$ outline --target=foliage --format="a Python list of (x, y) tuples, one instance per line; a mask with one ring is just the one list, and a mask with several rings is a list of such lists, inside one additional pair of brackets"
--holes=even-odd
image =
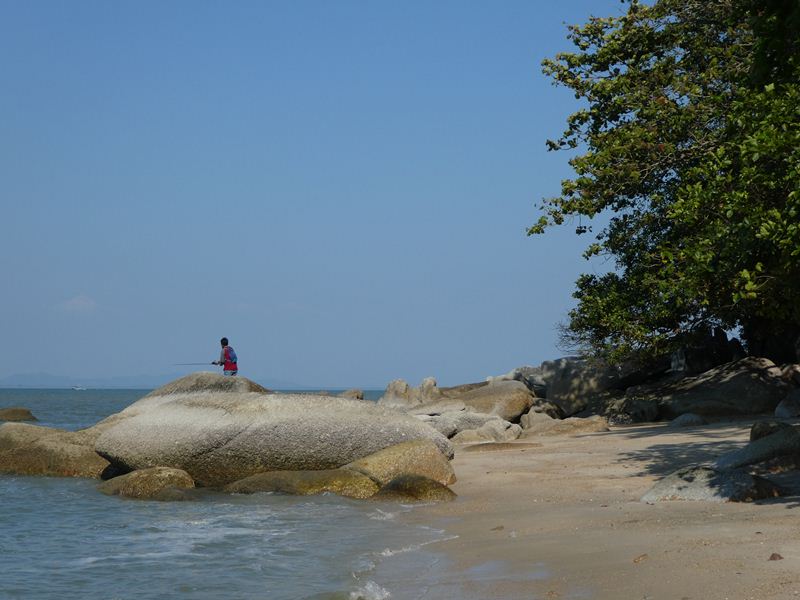
[[(636, 355), (655, 356), (717, 326), (727, 330), (740, 327), (751, 345), (775, 332), (800, 332), (800, 73), (800, 3), (786, 0), (658, 0), (650, 7), (633, 0), (622, 17), (592, 18), (585, 25), (569, 27), (569, 38), (578, 50), (543, 61), (543, 70), (558, 84), (571, 88), (587, 104), (569, 117), (561, 139), (547, 142), (551, 149), (577, 149), (582, 152), (569, 160), (576, 176), (563, 182), (560, 196), (543, 201), (541, 219), (528, 230), (533, 235), (577, 217), (610, 214), (609, 225), (595, 235), (584, 256), (608, 255), (616, 269), (605, 275), (582, 275), (577, 282), (576, 305), (563, 332), (568, 343), (616, 362)], [(592, 227), (578, 227), (579, 235)]]

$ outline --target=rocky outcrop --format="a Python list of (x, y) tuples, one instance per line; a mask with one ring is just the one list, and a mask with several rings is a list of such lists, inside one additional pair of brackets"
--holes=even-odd
[(780, 496), (780, 491), (778, 487), (766, 479), (740, 471), (720, 471), (701, 466), (683, 468), (669, 475), (658, 482), (640, 499), (644, 502), (653, 503), (662, 501), (681, 500), (724, 502), (745, 502)]
[(363, 390), (354, 388), (345, 391), (339, 394), (340, 397), (353, 399), (358, 400), (364, 400), (364, 394)]
[(370, 455), (347, 464), (341, 468), (356, 472), (368, 477), (380, 485), (384, 485), (396, 477), (403, 475), (417, 475), (426, 477), (445, 485), (449, 485), (455, 482), (456, 477), (449, 460), (444, 457), (436, 445), (428, 440), (413, 440), (386, 448)]
[(639, 386), (626, 390), (626, 396), (658, 402), (660, 417), (671, 419), (688, 412), (706, 416), (722, 416), (772, 413), (779, 402), (787, 393), (787, 384), (782, 380), (780, 371), (771, 361), (761, 358), (750, 357), (722, 365), (695, 377), (689, 377), (662, 386)]
[(567, 357), (552, 361), (544, 361), (541, 366), (543, 379), (547, 384), (547, 400), (560, 408), (567, 417), (574, 415), (586, 408), (592, 396), (606, 391), (616, 385), (616, 372), (601, 364), (575, 357)]
[(469, 411), (491, 415), (495, 415), (509, 422), (515, 422), (533, 406), (534, 397), (523, 383), (514, 381), (501, 381), (470, 390), (458, 396), (457, 399), (464, 403)]
[(73, 432), (21, 423), (7, 423), (0, 426), (0, 472), (24, 475), (42, 475), (99, 478), (109, 467), (109, 462), (97, 454), (93, 449), (94, 432), (88, 431)]
[(0, 408), (0, 421), (16, 422), (23, 421), (37, 421), (38, 419), (33, 415), (29, 409), (22, 407), (8, 407), (4, 408)]
[(438, 482), (419, 475), (404, 475), (394, 479), (381, 488), (381, 490), (371, 498), (377, 500), (403, 502), (445, 502), (454, 500), (457, 496), (452, 490)]
[(198, 393), (172, 393), (166, 396), (146, 397), (125, 410), (130, 413), (106, 429), (96, 441), (96, 451), (121, 470), (127, 471), (156, 466), (169, 466), (187, 471), (199, 486), (221, 486), (257, 473), (278, 470), (321, 470), (334, 469), (393, 445), (415, 439), (430, 439), (448, 459), (452, 454), (452, 447), (446, 438), (413, 416), (360, 401), (334, 397), (232, 392), (202, 392)]
[(198, 392), (209, 393), (244, 393), (248, 392), (269, 393), (268, 389), (242, 376), (231, 377), (212, 372), (196, 372), (166, 384), (149, 393), (145, 398), (165, 396), (173, 394), (182, 394)]
[(372, 479), (363, 474), (347, 469), (331, 469), (329, 470), (283, 471), (274, 471), (255, 474), (227, 485), (223, 490), (230, 493), (249, 494), (263, 492), (281, 493), (295, 495), (316, 495), (326, 493), (333, 493), (341, 496), (360, 499), (372, 497), (380, 487)]
[(98, 486), (98, 490), (107, 495), (116, 495), (127, 498), (167, 501), (183, 500), (188, 499), (185, 490), (194, 488), (194, 483), (189, 474), (182, 470), (165, 467), (154, 467), (146, 469), (139, 470), (107, 480)]
[(717, 459), (714, 467), (718, 470), (735, 469), (744, 466), (760, 463), (780, 456), (796, 454), (800, 453), (800, 431), (793, 427), (780, 428), (770, 434), (752, 441), (741, 449), (725, 454)]

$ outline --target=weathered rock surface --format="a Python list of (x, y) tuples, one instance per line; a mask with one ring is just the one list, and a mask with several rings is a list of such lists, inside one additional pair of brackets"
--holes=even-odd
[(547, 400), (560, 408), (567, 417), (574, 415), (584, 409), (593, 395), (603, 392), (613, 387), (616, 383), (616, 372), (603, 365), (599, 365), (583, 359), (574, 357), (565, 357), (554, 361), (546, 361), (541, 364), (542, 376), (547, 384)]
[(778, 404), (775, 409), (774, 415), (778, 418), (795, 418), (800, 416), (800, 389), (796, 389), (789, 392), (789, 394), (782, 400)]
[(800, 431), (793, 427), (780, 428), (771, 434), (752, 441), (743, 448), (723, 455), (716, 460), (715, 469), (720, 470), (735, 469), (742, 466), (760, 463), (779, 456), (800, 453)]
[(490, 441), (503, 442), (515, 440), (520, 436), (522, 429), (519, 425), (511, 423), (499, 418), (493, 418), (477, 429), (472, 429), (461, 431), (451, 438), (452, 443), (460, 444), (482, 442)]
[(595, 416), (584, 418), (571, 417), (563, 420), (541, 421), (535, 422), (528, 428), (523, 430), (520, 437), (524, 439), (529, 437), (555, 435), (576, 435), (585, 433), (602, 432), (609, 431), (608, 420), (604, 417), (595, 414)]
[(231, 377), (212, 372), (204, 372), (193, 373), (168, 383), (149, 393), (146, 397), (165, 396), (175, 394), (199, 392), (210, 393), (241, 393), (250, 392), (269, 393), (268, 389), (242, 376)]
[(779, 496), (781, 491), (772, 483), (766, 479), (737, 470), (719, 471), (706, 467), (685, 467), (671, 474), (659, 481), (642, 497), (641, 501), (653, 503), (661, 501), (682, 500), (725, 502), (744, 502)]
[(445, 437), (413, 416), (360, 401), (334, 397), (232, 392), (218, 393), (198, 392), (146, 397), (119, 414), (126, 416), (106, 429), (97, 440), (95, 447), (100, 454), (121, 470), (126, 471), (156, 466), (168, 466), (186, 470), (200, 486), (221, 486), (260, 472), (282, 470), (321, 470), (334, 469), (390, 446), (414, 439), (432, 440), (446, 457), (452, 456), (452, 446)]
[(756, 414), (772, 412), (788, 391), (787, 384), (781, 379), (780, 371), (771, 361), (761, 358), (748, 357), (735, 362), (725, 364), (694, 377), (689, 377), (661, 386), (637, 386), (626, 391), (626, 396), (658, 401), (660, 417), (671, 419), (688, 412), (706, 416), (723, 416)]
[(380, 485), (384, 485), (396, 477), (403, 475), (417, 475), (426, 477), (445, 485), (453, 484), (457, 480), (449, 460), (445, 457), (434, 443), (428, 440), (413, 440), (389, 447), (345, 465), (343, 469), (354, 471), (362, 474), (370, 478)]
[(363, 390), (354, 388), (345, 391), (339, 394), (340, 397), (353, 399), (358, 400), (364, 400), (364, 394)]
[(37, 421), (38, 419), (33, 415), (29, 409), (22, 407), (8, 407), (4, 408), (0, 408), (0, 420), (9, 422), (30, 421)]
[(546, 413), (537, 412), (533, 410), (531, 410), (520, 418), (520, 425), (523, 429), (523, 430), (532, 428), (539, 424), (549, 424), (556, 420), (553, 417)]
[(498, 416), (506, 421), (515, 422), (533, 406), (534, 398), (530, 391), (523, 383), (515, 381), (501, 381), (470, 390), (458, 396), (458, 400), (464, 403), (469, 411)]
[(136, 471), (107, 480), (98, 486), (98, 490), (107, 495), (116, 495), (128, 498), (170, 501), (187, 499), (184, 490), (194, 488), (194, 483), (189, 474), (182, 470), (165, 467), (154, 467)]
[(456, 494), (447, 487), (438, 482), (422, 476), (412, 475), (404, 475), (394, 479), (381, 488), (372, 498), (378, 500), (404, 502), (443, 502), (450, 501), (456, 498)]
[(705, 425), (709, 422), (703, 417), (693, 413), (684, 413), (671, 421), (669, 425), (672, 427), (685, 427)]
[(341, 496), (362, 499), (371, 497), (378, 491), (379, 485), (362, 473), (346, 469), (331, 469), (329, 470), (290, 471), (274, 471), (255, 474), (227, 485), (224, 489), (225, 492), (248, 494), (263, 492), (272, 492), (296, 495), (316, 495), (324, 493), (334, 493)]
[(6, 423), (0, 426), (0, 472), (25, 475), (42, 475), (98, 478), (109, 466), (109, 462), (95, 452), (93, 446), (95, 432), (85, 430), (74, 432), (21, 423)]
[(457, 412), (450, 412), (439, 415), (430, 416), (424, 415), (418, 417), (444, 435), (450, 439), (459, 433), (466, 431), (479, 429), (487, 423), (491, 421), (502, 421), (499, 417), (486, 414), (463, 411)]

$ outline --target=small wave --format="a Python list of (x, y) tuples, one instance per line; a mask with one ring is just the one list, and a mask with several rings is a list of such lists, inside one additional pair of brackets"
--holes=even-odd
[(391, 598), (391, 593), (385, 588), (372, 581), (367, 581), (364, 586), (350, 593), (350, 600), (386, 600)]
[(442, 538), (435, 539), (404, 547), (394, 550), (387, 548), (380, 552), (379, 555), (385, 557), (389, 557), (413, 551), (419, 550), (425, 546), (435, 543), (453, 540), (458, 538), (458, 535), (453, 535), (449, 536), (446, 536)]
[(380, 509), (376, 509), (376, 510), (368, 515), (368, 519), (369, 518), (373, 520), (384, 521), (394, 520), (397, 514), (395, 513), (384, 511)]

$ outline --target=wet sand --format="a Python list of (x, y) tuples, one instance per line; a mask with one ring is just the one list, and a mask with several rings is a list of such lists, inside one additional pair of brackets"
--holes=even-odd
[(429, 547), (447, 557), (420, 599), (484, 599), (709, 600), (766, 600), (800, 598), (800, 490), (797, 473), (773, 478), (791, 489), (790, 496), (756, 503), (670, 502), (647, 504), (638, 500), (656, 480), (684, 465), (704, 462), (747, 443), (752, 420), (678, 429), (659, 424), (614, 428), (610, 433), (530, 438), (502, 446), (459, 447), (453, 464), (459, 481), (451, 487), (460, 496), (455, 502), (418, 508), (408, 518), (440, 527), (458, 537)]

